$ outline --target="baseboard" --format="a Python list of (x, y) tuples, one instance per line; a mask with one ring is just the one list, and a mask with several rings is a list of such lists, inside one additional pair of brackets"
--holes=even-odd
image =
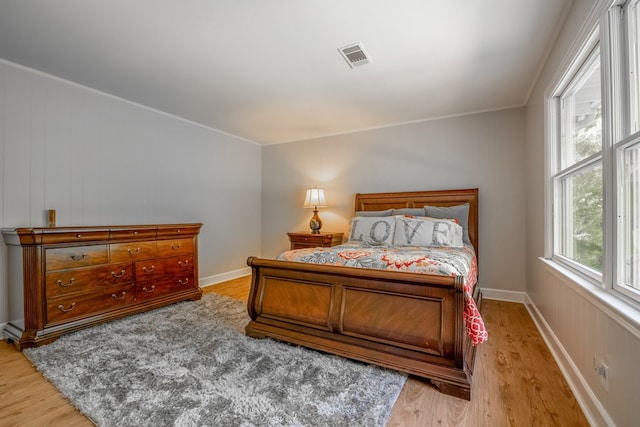
[(510, 302), (525, 303), (526, 293), (522, 292), (514, 291), (508, 291), (496, 289), (481, 288), (483, 299), (488, 299), (505, 301)]
[(228, 272), (206, 277), (199, 278), (199, 284), (200, 288), (214, 285), (223, 282), (235, 279), (246, 276), (251, 274), (251, 267), (246, 267), (244, 268)]
[(531, 299), (526, 295), (525, 306), (532, 318), (554, 358), (573, 393), (591, 426), (615, 426), (614, 422), (593, 392), (577, 367), (553, 331)]

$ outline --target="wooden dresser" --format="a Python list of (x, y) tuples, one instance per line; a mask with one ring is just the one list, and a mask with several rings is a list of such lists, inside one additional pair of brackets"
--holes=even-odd
[(202, 292), (198, 285), (198, 239), (201, 223), (145, 225), (1, 229), (8, 252), (9, 320), (3, 333), (21, 349), (51, 342), (64, 333), (180, 301), (201, 299)]

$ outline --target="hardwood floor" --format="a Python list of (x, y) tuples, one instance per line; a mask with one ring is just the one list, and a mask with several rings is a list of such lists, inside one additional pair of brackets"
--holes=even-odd
[[(523, 304), (484, 300), (482, 312), (490, 337), (489, 341), (478, 348), (470, 402), (443, 395), (426, 381), (410, 377), (396, 402), (387, 427), (437, 426), (588, 426), (588, 423)], [(91, 422), (74, 409), (31, 365), (28, 360), (11, 345), (1, 341), (0, 346), (0, 426), (92, 426)], [(249, 277), (230, 281), (205, 288), (205, 293), (214, 292), (246, 301), (249, 290)]]

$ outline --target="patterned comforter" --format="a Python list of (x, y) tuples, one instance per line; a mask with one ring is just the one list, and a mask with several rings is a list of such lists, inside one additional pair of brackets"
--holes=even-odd
[(465, 277), (464, 287), (465, 301), (464, 319), (467, 333), (473, 345), (478, 345), (488, 340), (488, 335), (478, 309), (472, 296), (474, 287), (477, 281), (477, 260), (473, 247), (467, 246), (461, 248), (455, 247), (434, 247), (392, 246), (369, 246), (356, 243), (347, 243), (329, 248), (311, 248), (286, 251), (278, 256), (279, 260), (331, 265), (398, 271), (451, 276), (461, 275)]

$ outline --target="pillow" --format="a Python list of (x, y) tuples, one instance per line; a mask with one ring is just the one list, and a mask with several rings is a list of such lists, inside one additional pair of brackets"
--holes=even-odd
[(393, 213), (393, 209), (386, 209), (388, 210), (378, 211), (356, 211), (355, 214), (356, 217), (384, 217), (391, 216)]
[(443, 219), (448, 218), (456, 218), (463, 229), (463, 241), (467, 244), (471, 244), (468, 228), (469, 211), (470, 207), (469, 203), (465, 203), (465, 204), (447, 207), (441, 207), (425, 205), (424, 208), (427, 216), (435, 218), (439, 218)]
[(369, 245), (389, 245), (393, 244), (395, 226), (396, 224), (395, 217), (391, 216), (385, 217), (354, 217), (351, 222), (351, 228), (349, 236), (349, 242), (357, 242)]
[(463, 247), (463, 231), (462, 227), (452, 220), (428, 218), (412, 218), (401, 216), (395, 216), (396, 224), (393, 244), (399, 246), (440, 246)]
[(400, 209), (393, 209), (393, 215), (398, 215), (417, 216), (425, 216), (425, 209), (423, 208), (404, 208)]

